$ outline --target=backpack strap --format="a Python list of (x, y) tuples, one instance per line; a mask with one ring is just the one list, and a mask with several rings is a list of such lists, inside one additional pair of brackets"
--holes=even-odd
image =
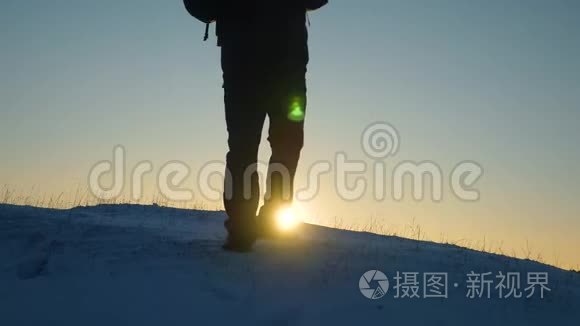
[(204, 36), (203, 41), (207, 41), (209, 37), (209, 33), (210, 23), (206, 23), (205, 32)]

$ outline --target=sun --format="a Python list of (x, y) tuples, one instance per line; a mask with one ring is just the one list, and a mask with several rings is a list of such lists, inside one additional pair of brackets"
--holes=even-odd
[(278, 213), (276, 217), (277, 227), (282, 231), (287, 232), (292, 230), (296, 228), (301, 222), (300, 216), (294, 209), (290, 208), (282, 208)]

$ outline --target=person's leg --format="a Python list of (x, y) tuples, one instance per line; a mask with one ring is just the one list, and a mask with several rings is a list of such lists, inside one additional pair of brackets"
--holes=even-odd
[(224, 87), (225, 91), (225, 111), (228, 134), (229, 151), (226, 158), (226, 171), (224, 189), (224, 205), (228, 218), (225, 225), (230, 237), (228, 241), (233, 237), (247, 239), (252, 243), (255, 230), (255, 222), (256, 212), (259, 202), (259, 181), (256, 173), (252, 173), (251, 169), (255, 169), (263, 125), (266, 114), (261, 108), (257, 94), (256, 88), (246, 81), (226, 82)]
[(304, 121), (307, 103), (305, 73), (287, 74), (282, 82), (276, 87), (268, 111), (270, 122), (269, 135), (268, 139), (270, 143), (272, 154), (270, 158), (266, 192), (264, 204), (260, 211), (260, 218), (267, 224), (273, 222), (274, 214), (282, 207), (291, 205), (294, 194), (294, 179), (304, 140)]

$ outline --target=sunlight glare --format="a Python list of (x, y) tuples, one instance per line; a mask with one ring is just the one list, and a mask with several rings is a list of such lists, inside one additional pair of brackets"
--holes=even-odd
[(300, 218), (295, 210), (291, 208), (284, 208), (279, 211), (277, 215), (277, 224), (279, 229), (283, 231), (289, 231), (295, 229), (300, 223)]

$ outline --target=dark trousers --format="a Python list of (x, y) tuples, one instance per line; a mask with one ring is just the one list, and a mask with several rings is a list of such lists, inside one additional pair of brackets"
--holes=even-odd
[(260, 216), (269, 217), (279, 208), (292, 202), (294, 189), (293, 183), (304, 139), (304, 117), (306, 110), (306, 84), (305, 79), (306, 69), (305, 64), (301, 65), (280, 67), (262, 62), (240, 61), (239, 56), (228, 60), (222, 49), (222, 65), (224, 73), (225, 113), (227, 126), (229, 151), (227, 155), (227, 163), (224, 190), (224, 205), (229, 218), (225, 225), (230, 231), (238, 225), (243, 228), (254, 223), (260, 199), (259, 178), (256, 172), (256, 167), (263, 126), (266, 118), (269, 117), (269, 125), (268, 139), (272, 152), (267, 173), (265, 203), (260, 212)]

